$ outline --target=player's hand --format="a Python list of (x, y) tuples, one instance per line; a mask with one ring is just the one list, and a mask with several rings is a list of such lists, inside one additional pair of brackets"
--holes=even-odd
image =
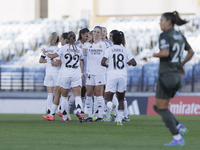
[(49, 52), (43, 48), (43, 49), (40, 50), (43, 52), (44, 56), (45, 55)]
[(129, 65), (130, 67), (132, 65), (130, 61), (126, 63)]
[(147, 62), (147, 58), (145, 57), (143, 57), (142, 60), (146, 62)]
[(182, 75), (185, 75), (185, 71), (182, 65), (181, 70)]

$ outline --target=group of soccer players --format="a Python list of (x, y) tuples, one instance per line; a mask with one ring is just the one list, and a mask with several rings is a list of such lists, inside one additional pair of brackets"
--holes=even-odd
[[(126, 68), (127, 64), (135, 67), (136, 63), (130, 50), (125, 48), (125, 40), (123, 32), (115, 30), (111, 31), (110, 41), (107, 38), (107, 29), (104, 27), (96, 26), (91, 32), (86, 28), (80, 30), (78, 39), (76, 42), (76, 36), (72, 31), (61, 34), (60, 40), (62, 47), (58, 49), (58, 36), (54, 31), (50, 38), (50, 45), (47, 49), (42, 49), (43, 53), (40, 59), (40, 63), (47, 63), (45, 81), (44, 79), (44, 84), (47, 88), (48, 95), (47, 98), (47, 105), (48, 115), (42, 117), (48, 120), (55, 120), (55, 113), (60, 102), (61, 110), (58, 114), (61, 118), (61, 122), (67, 122), (67, 120), (71, 120), (69, 113), (71, 107), (75, 100), (76, 111), (76, 115), (78, 118), (79, 122), (90, 122), (113, 121), (117, 121), (118, 125), (122, 125), (122, 120), (129, 121), (128, 115), (127, 104), (125, 98), (127, 69)], [(87, 110), (88, 118), (85, 118), (84, 113), (85, 106)], [(68, 93), (71, 88), (73, 94), (69, 97)], [(53, 101), (54, 90), (55, 86), (55, 95)], [(124, 115), (124, 103), (126, 111)], [(114, 92), (116, 94), (113, 98)], [(112, 99), (114, 103), (112, 105)], [(115, 119), (117, 114), (117, 120)]]
[[(68, 103), (73, 103), (74, 98), (76, 107), (77, 110), (76, 115), (81, 123), (84, 121), (87, 122), (93, 121), (93, 112), (98, 114), (95, 122), (103, 121), (104, 105), (109, 114), (105, 113), (106, 117), (104, 121), (109, 117), (114, 115), (113, 109), (117, 106), (113, 103), (115, 98), (118, 100), (117, 125), (122, 125), (122, 120), (125, 108), (125, 103), (124, 99), (126, 88), (126, 79), (127, 73), (126, 68), (127, 64), (133, 66), (137, 65), (130, 50), (125, 48), (125, 41), (123, 32), (115, 30), (111, 31), (109, 40), (106, 39), (107, 32), (105, 27), (95, 26), (90, 38), (88, 38), (90, 34), (89, 29), (82, 29), (79, 35), (79, 39), (75, 44), (76, 38), (73, 32), (63, 33), (60, 38), (61, 46), (60, 50), (57, 46), (59, 39), (56, 33), (52, 33), (50, 40), (50, 47), (47, 49), (43, 49), (43, 54), (40, 59), (40, 62), (46, 63), (47, 61), (46, 73), (44, 84), (47, 88), (48, 95), (47, 104), (50, 114), (42, 117), (48, 120), (54, 120), (55, 112), (58, 106), (60, 92), (61, 94), (61, 104), (62, 114), (59, 115), (62, 116), (61, 121), (66, 122), (68, 118), (69, 106), (67, 110)], [(163, 32), (160, 34), (159, 43), (160, 52), (153, 54), (152, 57), (160, 58), (160, 62), (158, 74), (159, 74), (156, 86), (156, 96), (154, 104), (154, 110), (161, 116), (164, 123), (173, 136), (173, 141), (169, 143), (165, 144), (165, 146), (169, 146), (186, 145), (183, 137), (187, 132), (187, 128), (180, 123), (168, 109), (170, 100), (180, 88), (181, 84), (181, 73), (184, 74), (184, 70), (183, 66), (190, 60), (194, 53), (194, 52), (183, 35), (174, 29), (174, 25), (182, 25), (187, 23), (187, 21), (180, 18), (178, 13), (178, 11), (163, 13), (160, 22), (160, 27)], [(68, 95), (70, 87), (73, 93), (72, 100), (68, 102)], [(85, 105), (88, 113), (88, 118), (85, 118), (83, 112)], [(53, 96), (53, 88), (55, 85), (55, 94), (53, 103), (51, 107), (50, 106)], [(188, 53), (184, 59), (182, 59), (183, 51), (184, 50), (188, 51)], [(87, 93), (86, 99), (85, 97), (85, 93)], [(144, 60), (148, 60), (145, 57)]]

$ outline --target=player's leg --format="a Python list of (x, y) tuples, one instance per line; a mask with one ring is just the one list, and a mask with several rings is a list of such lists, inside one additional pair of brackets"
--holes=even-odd
[(174, 116), (171, 112), (170, 112), (168, 108), (170, 100), (170, 98), (172, 98), (179, 88), (181, 84), (181, 76), (178, 75), (180, 74), (174, 74), (168, 73), (168, 74), (160, 76), (159, 76), (157, 84), (156, 93), (156, 98), (154, 104), (154, 110), (159, 114), (160, 114), (164, 123), (169, 130), (173, 136), (173, 140), (174, 139), (171, 143), (165, 144), (165, 146), (170, 146), (183, 145), (185, 144), (184, 140), (181, 135), (178, 131), (176, 126), (180, 123), (178, 121)]
[(48, 92), (47, 99), (47, 113), (50, 114), (50, 112), (53, 100), (54, 94), (54, 87), (47, 87), (47, 94)]
[(92, 116), (93, 102), (92, 97), (94, 92), (95, 86), (91, 85), (86, 85), (87, 92), (86, 103), (86, 107), (88, 115), (88, 118), (85, 119), (85, 122), (89, 122), (93, 121)]
[(84, 113), (85, 106), (86, 96), (86, 83), (85, 85), (86, 79), (84, 75), (83, 77), (82, 83), (81, 94), (82, 104), (82, 108), (81, 113), (85, 114)]
[(116, 92), (118, 98), (119, 104), (118, 109), (117, 124), (118, 125), (123, 125), (122, 122), (124, 111), (124, 103), (125, 91), (123, 92)]

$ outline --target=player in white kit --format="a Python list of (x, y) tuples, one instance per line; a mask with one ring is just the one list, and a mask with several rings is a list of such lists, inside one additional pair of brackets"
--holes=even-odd
[[(83, 76), (82, 85), (81, 92), (82, 104), (82, 108), (81, 112), (83, 118), (84, 116), (85, 100), (86, 88), (85, 81), (86, 83), (86, 73), (87, 57), (87, 53), (83, 52), (84, 58), (84, 67)], [(75, 42), (76, 46), (82, 49), (84, 44), (86, 44), (84, 43), (88, 41), (88, 39), (89, 29), (85, 28), (81, 29), (79, 32), (79, 36), (77, 41)], [(68, 110), (69, 113), (71, 107), (74, 103), (75, 100), (73, 94), (69, 97)]]
[[(57, 74), (57, 79), (55, 85), (55, 91), (54, 98), (51, 108), (51, 113), (48, 115), (44, 115), (43, 118), (48, 120), (50, 121), (54, 121), (55, 119), (55, 114), (58, 107), (58, 105), (62, 103), (61, 100), (60, 95), (61, 97), (61, 93), (60, 86), (61, 83), (60, 78), (61, 70), (60, 68), (58, 75)], [(67, 39), (68, 35), (68, 33), (64, 33), (60, 36), (60, 40), (61, 46), (67, 45), (66, 44), (68, 43)], [(53, 66), (57, 66), (61, 64), (61, 56), (59, 56), (55, 58), (55, 61), (52, 61), (51, 64)], [(61, 117), (62, 117), (61, 109), (59, 108), (58, 116)], [(43, 53), (47, 53), (49, 52), (44, 49), (43, 48)], [(67, 116), (70, 121), (71, 119), (71, 118), (69, 114), (66, 114), (69, 116)], [(57, 51), (54, 53), (55, 54)]]
[(81, 90), (83, 74), (83, 54), (82, 49), (81, 49), (75, 45), (76, 38), (75, 34), (71, 31), (70, 31), (66, 40), (68, 40), (68, 44), (67, 44), (60, 48), (58, 52), (55, 54), (48, 54), (47, 56), (51, 58), (61, 56), (61, 62), (62, 60), (60, 79), (61, 77), (61, 85), (60, 83), (61, 90), (62, 104), (61, 102), (62, 112), (63, 116), (61, 120), (63, 122), (67, 122), (67, 109), (68, 97), (69, 89), (72, 88), (72, 91), (75, 98), (75, 103), (77, 111), (76, 114), (80, 123), (84, 122), (83, 121), (83, 119), (80, 112), (81, 112), (82, 103), (81, 96)]
[[(54, 89), (56, 82), (59, 70), (60, 70), (60, 64), (57, 65), (59, 66), (52, 66), (51, 62), (55, 60), (48, 58), (50, 57), (46, 57), (46, 55), (42, 54), (40, 58), (39, 63), (47, 63), (46, 68), (46, 72), (44, 82), (44, 84), (47, 88), (47, 94), (48, 92), (47, 101), (47, 113), (50, 114), (50, 112), (54, 95)], [(45, 48), (48, 53), (52, 54), (56, 52), (57, 52), (58, 48), (59, 37), (56, 32), (53, 32), (50, 37), (49, 43), (49, 47)]]
[(89, 122), (93, 121), (92, 116), (92, 97), (93, 95), (97, 97), (95, 101), (94, 102), (96, 101), (98, 106), (98, 118), (94, 121), (97, 122), (103, 121), (103, 109), (104, 105), (103, 92), (103, 88), (106, 83), (105, 84), (105, 79), (106, 67), (105, 69), (102, 65), (101, 67), (101, 59), (103, 58), (105, 51), (106, 47), (105, 43), (100, 40), (102, 31), (101, 28), (102, 27), (96, 26), (93, 31), (93, 38), (94, 42), (93, 43), (89, 43), (89, 42), (84, 45), (84, 49), (86, 50), (87, 56), (87, 67), (86, 74), (87, 72), (86, 87), (87, 91), (86, 106), (88, 114), (88, 118), (84, 120), (87, 122)]
[[(113, 39), (114, 45), (107, 49), (103, 58), (101, 62), (102, 65), (108, 68), (107, 71), (107, 81), (106, 88), (105, 93), (106, 91), (106, 96), (105, 98), (107, 102), (107, 107), (110, 108), (112, 107), (112, 99), (115, 92), (118, 98), (119, 103), (118, 110), (118, 116), (117, 125), (122, 125), (122, 119), (124, 112), (124, 98), (126, 89), (127, 71), (126, 65), (128, 60), (130, 60), (128, 63), (129, 65), (136, 66), (136, 62), (130, 50), (126, 49), (122, 44), (122, 33), (120, 32), (116, 32), (118, 33), (113, 34)], [(108, 59), (108, 65), (106, 62)]]

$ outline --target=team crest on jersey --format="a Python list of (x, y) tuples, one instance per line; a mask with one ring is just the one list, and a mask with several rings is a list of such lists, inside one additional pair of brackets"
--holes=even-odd
[(103, 47), (101, 46), (100, 44), (99, 48)]
[(166, 44), (166, 40), (164, 39), (163, 39), (160, 41), (161, 45)]
[(89, 47), (92, 48), (92, 46)]

